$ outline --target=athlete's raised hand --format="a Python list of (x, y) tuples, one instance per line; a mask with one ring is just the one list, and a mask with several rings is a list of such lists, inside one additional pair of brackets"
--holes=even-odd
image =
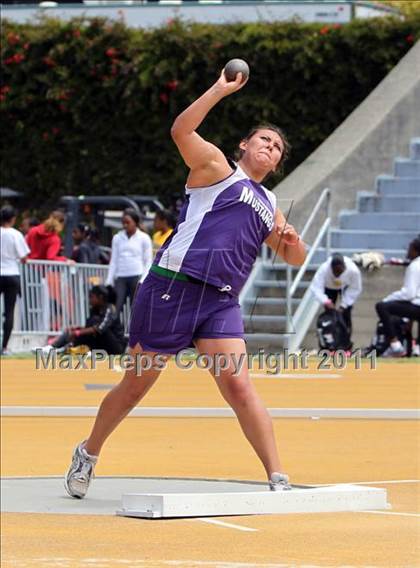
[(241, 72), (237, 73), (235, 81), (229, 81), (227, 80), (223, 69), (219, 78), (214, 85), (214, 89), (223, 97), (228, 96), (241, 89), (247, 83), (248, 79), (243, 80), (243, 76)]

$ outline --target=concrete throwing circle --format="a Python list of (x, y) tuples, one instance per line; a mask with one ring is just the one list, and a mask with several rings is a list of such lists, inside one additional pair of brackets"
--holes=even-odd
[(1, 482), (1, 512), (97, 515), (115, 515), (116, 510), (120, 508), (122, 495), (126, 493), (210, 493), (227, 492), (232, 493), (243, 492), (268, 491), (267, 483), (246, 481), (207, 479), (124, 477), (97, 477), (93, 480), (87, 497), (83, 499), (75, 499), (68, 496), (64, 488), (62, 477), (2, 477)]
[(174, 478), (109, 477), (96, 478), (85, 499), (74, 499), (66, 494), (61, 477), (9, 478), (2, 478), (2, 512), (92, 515), (117, 515), (150, 519), (213, 516), (227, 516), (249, 514), (280, 514), (308, 512), (329, 512), (383, 509), (388, 508), (386, 491), (382, 489), (344, 484), (316, 487), (294, 485), (290, 491), (270, 491), (267, 483), (261, 482), (230, 480)]

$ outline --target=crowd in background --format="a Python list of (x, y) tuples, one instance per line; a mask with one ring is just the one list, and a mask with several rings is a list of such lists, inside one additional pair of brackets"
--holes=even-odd
[[(30, 260), (60, 261), (70, 264), (98, 264), (109, 265), (108, 277), (103, 288), (90, 295), (90, 323), (103, 315), (106, 321), (98, 324), (95, 329), (89, 324), (92, 338), (101, 331), (103, 340), (105, 336), (115, 350), (117, 345), (121, 347), (120, 329), (115, 331), (117, 339), (109, 341), (110, 329), (120, 317), (123, 306), (128, 298), (133, 301), (138, 284), (146, 277), (153, 260), (153, 256), (171, 234), (175, 226), (175, 217), (170, 211), (164, 210), (158, 211), (155, 217), (154, 226), (151, 236), (144, 228), (140, 215), (133, 209), (125, 209), (121, 217), (122, 229), (115, 234), (112, 240), (110, 253), (109, 248), (101, 245), (99, 231), (94, 227), (81, 223), (72, 229), (73, 248), (69, 256), (64, 256), (62, 235), (65, 229), (65, 214), (60, 210), (53, 210), (43, 222), (32, 216), (23, 217), (18, 229), (15, 228), (18, 214), (14, 207), (7, 205), (0, 210), (1, 238), (0, 293), (4, 299), (2, 346), (2, 355), (8, 355), (7, 347), (13, 327), (14, 310), (17, 298), (20, 293), (20, 264)], [(75, 333), (85, 335), (78, 329), (65, 330), (66, 337), (71, 336), (74, 341)], [(114, 306), (110, 317), (110, 305)]]
[[(77, 263), (96, 264), (111, 264), (111, 255), (107, 250), (107, 243), (101, 242), (100, 234), (97, 228), (87, 223), (80, 223), (72, 229), (73, 248), (70, 256), (65, 256), (62, 236), (65, 229), (65, 213), (61, 210), (53, 210), (43, 222), (35, 216), (27, 215), (22, 218), (18, 227), (15, 227), (19, 212), (11, 205), (5, 205), (1, 210), (1, 219), (13, 219), (13, 229), (22, 234), (30, 250), (27, 258), (37, 260), (66, 261), (73, 261)], [(173, 231), (176, 223), (176, 215), (168, 210), (160, 210), (156, 212), (153, 229), (150, 233), (146, 229), (138, 212), (133, 209), (126, 209), (122, 214), (121, 218), (123, 230), (116, 234), (126, 233), (137, 238), (139, 233), (144, 234), (143, 242), (150, 236), (152, 247), (152, 252), (156, 253)], [(133, 227), (134, 222), (136, 226), (136, 231)]]

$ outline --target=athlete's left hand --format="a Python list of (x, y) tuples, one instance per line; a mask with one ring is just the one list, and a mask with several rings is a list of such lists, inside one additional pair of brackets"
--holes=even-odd
[(288, 245), (293, 246), (298, 243), (300, 239), (299, 235), (293, 226), (287, 223), (284, 225), (279, 225), (276, 230), (280, 238)]

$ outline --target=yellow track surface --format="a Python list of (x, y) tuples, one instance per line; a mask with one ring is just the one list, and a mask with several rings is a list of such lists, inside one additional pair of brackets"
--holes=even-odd
[[(416, 421), (275, 419), (274, 423), (284, 464), (294, 483), (377, 482), (377, 486), (386, 488), (392, 509), (383, 513), (356, 513), (225, 517), (214, 520), (230, 523), (232, 527), (195, 520), (152, 521), (102, 516), (19, 514), (5, 513), (2, 517), (2, 567), (116, 567), (163, 568), (167, 566), (225, 568), (300, 566), (419, 567), (419, 484), (412, 481), (419, 478), (419, 429)], [(262, 468), (243, 436), (235, 419), (210, 418), (129, 418), (118, 428), (105, 447), (96, 471), (97, 475), (138, 476), (174, 476), (264, 479)], [(268, 407), (378, 408), (417, 408), (419, 400), (420, 365), (409, 362), (380, 362), (375, 372), (365, 362), (362, 370), (326, 371), (340, 376), (334, 379), (255, 379), (256, 386)], [(57, 418), (6, 417), (2, 419), (2, 476), (60, 475), (66, 470), (74, 444), (88, 434), (93, 418)], [(87, 390), (85, 384), (110, 385), (119, 381), (121, 374), (102, 367), (96, 371), (34, 371), (34, 360), (2, 360), (2, 406), (97, 406), (107, 390)], [(184, 373), (171, 364), (144, 402), (144, 406), (226, 406), (208, 373), (195, 370)], [(314, 362), (310, 369), (296, 373), (318, 373)], [(237, 527), (252, 528), (256, 531), (240, 531)], [(382, 483), (392, 480), (404, 481), (396, 484)]]

